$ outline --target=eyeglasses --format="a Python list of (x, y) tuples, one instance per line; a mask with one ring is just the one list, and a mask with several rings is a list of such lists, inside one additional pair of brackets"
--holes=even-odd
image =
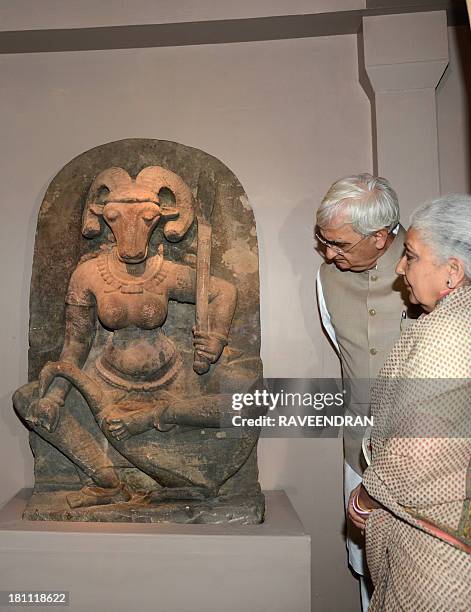
[(326, 247), (332, 250), (336, 253), (340, 255), (344, 255), (350, 252), (359, 244), (364, 240), (371, 237), (371, 235), (366, 235), (362, 237), (362, 238), (347, 249), (343, 249), (336, 245), (325, 239), (316, 232), (315, 236), (319, 241), (322, 244)]

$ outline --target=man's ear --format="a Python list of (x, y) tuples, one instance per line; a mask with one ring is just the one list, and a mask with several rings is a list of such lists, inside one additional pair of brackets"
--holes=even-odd
[(449, 278), (451, 282), (451, 288), (455, 288), (461, 285), (466, 277), (465, 267), (462, 260), (456, 257), (450, 257), (447, 262), (447, 267)]
[(374, 233), (374, 239), (377, 250), (382, 250), (384, 247), (386, 243), (389, 233), (387, 229), (383, 228)]

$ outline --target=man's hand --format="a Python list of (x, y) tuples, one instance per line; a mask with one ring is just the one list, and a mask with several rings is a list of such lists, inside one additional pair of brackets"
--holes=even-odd
[(28, 414), (26, 420), (33, 425), (41, 427), (50, 433), (54, 432), (58, 424), (60, 416), (60, 409), (63, 403), (55, 398), (45, 396), (39, 400), (35, 400), (30, 404)]

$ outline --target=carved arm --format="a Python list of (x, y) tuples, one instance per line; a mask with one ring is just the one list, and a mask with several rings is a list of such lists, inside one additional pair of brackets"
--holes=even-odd
[[(81, 306), (66, 304), (66, 320), (64, 344), (60, 355), (59, 360), (68, 362), (81, 368), (85, 362), (89, 353), (95, 334), (95, 308), (92, 306)], [(71, 384), (63, 378), (56, 378), (50, 386), (46, 396), (62, 404), (70, 390)]]
[[(223, 279), (211, 275), (209, 282), (208, 309), (208, 333), (194, 329), (195, 341), (195, 348), (199, 354), (211, 363), (216, 362), (226, 344), (237, 302), (237, 291), (234, 285)], [(169, 298), (181, 302), (194, 304), (196, 299), (196, 273), (194, 269), (176, 264), (169, 264)]]

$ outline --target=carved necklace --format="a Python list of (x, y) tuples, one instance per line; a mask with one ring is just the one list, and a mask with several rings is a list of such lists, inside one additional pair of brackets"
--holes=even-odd
[(100, 274), (106, 284), (105, 293), (110, 293), (119, 291), (123, 294), (142, 294), (144, 290), (159, 293), (156, 289), (159, 284), (166, 278), (167, 274), (162, 268), (164, 260), (163, 255), (163, 245), (159, 245), (158, 253), (146, 261), (146, 266), (144, 272), (138, 277), (133, 276), (130, 272), (125, 272), (119, 267), (121, 262), (119, 261), (115, 247), (108, 253), (103, 256), (98, 258), (97, 267)]

